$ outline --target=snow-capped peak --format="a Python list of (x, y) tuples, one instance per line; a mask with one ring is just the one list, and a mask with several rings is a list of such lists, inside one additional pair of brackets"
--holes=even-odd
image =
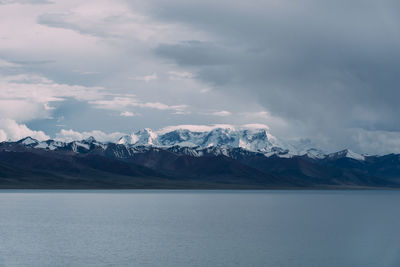
[(362, 155), (348, 149), (347, 150), (346, 157), (362, 161), (366, 160), (364, 159), (366, 158)]
[(306, 153), (304, 154), (310, 158), (315, 159), (322, 159), (326, 157), (326, 153), (325, 155), (321, 150), (314, 148), (309, 148), (311, 149), (307, 149)]
[(87, 143), (89, 144), (97, 142), (96, 141), (96, 139), (92, 136), (89, 137), (81, 141)]
[(123, 136), (119, 139), (118, 144), (138, 146), (149, 146), (170, 147), (174, 146), (207, 148), (208, 147), (238, 147), (253, 151), (268, 152), (272, 147), (280, 145), (276, 138), (269, 134), (267, 125), (257, 125), (255, 124), (239, 126), (235, 126), (223, 124), (217, 124), (215, 125), (189, 125), (171, 126), (163, 128), (157, 131), (153, 131), (147, 128), (128, 135)]
[(19, 143), (26, 145), (31, 145), (38, 144), (39, 142), (39, 141), (35, 139), (28, 136), (28, 137), (25, 138), (19, 141)]
[[(198, 147), (202, 148), (213, 147), (238, 147), (253, 151), (266, 152), (268, 151), (278, 143), (276, 138), (269, 134), (267, 125), (249, 125), (237, 126), (222, 124), (217, 124), (215, 125), (190, 125), (170, 126), (154, 132), (150, 139), (152, 143), (144, 143), (147, 145), (156, 145), (164, 147), (176, 146), (189, 147)], [(148, 139), (148, 133), (145, 132), (141, 135), (137, 133), (135, 135), (139, 137), (138, 139), (145, 141)], [(143, 145), (143, 142), (137, 142), (137, 144)]]
[(133, 144), (138, 140), (134, 140), (135, 136), (135, 135), (131, 134), (133, 135), (127, 135), (123, 136), (119, 139), (117, 143), (119, 144), (128, 145)]
[[(137, 153), (131, 151), (139, 151), (156, 148), (157, 149), (173, 149), (170, 151), (186, 151), (185, 154), (196, 155), (201, 155), (202, 153), (221, 154), (226, 155), (238, 148), (244, 151), (260, 153), (267, 157), (272, 156), (289, 158), (297, 156), (306, 156), (313, 159), (330, 159), (349, 158), (360, 161), (364, 161), (366, 156), (354, 152), (348, 149), (334, 153), (328, 154), (321, 150), (309, 147), (314, 147), (310, 140), (306, 139), (301, 139), (296, 142), (288, 143), (282, 141), (270, 134), (268, 126), (260, 124), (252, 124), (237, 126), (222, 124), (214, 125), (186, 125), (166, 127), (156, 131), (146, 128), (135, 132), (129, 135), (124, 135), (118, 140), (117, 144), (126, 146), (123, 148), (118, 148), (131, 153)], [(37, 148), (49, 150), (66, 150), (70, 149), (77, 153), (87, 153), (93, 150), (98, 154), (99, 149), (105, 150), (111, 146), (109, 142), (105, 143), (99, 142), (92, 136), (83, 140), (77, 140), (70, 142), (66, 142), (50, 140), (40, 142), (30, 137), (27, 137), (17, 142), (31, 148)]]
[(327, 156), (330, 158), (342, 158), (344, 157), (349, 158), (360, 161), (364, 161), (365, 160), (365, 156), (362, 155), (352, 151), (348, 149), (347, 149), (334, 153), (332, 153)]
[(127, 135), (123, 136), (119, 139), (118, 144), (130, 145), (141, 146), (154, 146), (158, 145), (156, 140), (158, 136), (157, 133), (153, 132), (150, 128), (145, 128), (129, 135)]

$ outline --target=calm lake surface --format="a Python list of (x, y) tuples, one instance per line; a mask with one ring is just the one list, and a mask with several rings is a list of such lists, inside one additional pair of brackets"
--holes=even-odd
[(46, 191), (0, 190), (0, 266), (293, 266), (400, 266), (400, 191), (143, 191), (138, 190), (116, 191)]

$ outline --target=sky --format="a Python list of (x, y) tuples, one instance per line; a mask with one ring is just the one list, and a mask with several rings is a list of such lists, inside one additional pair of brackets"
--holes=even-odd
[(0, 141), (15, 140), (29, 135), (39, 139), (92, 136), (105, 140), (144, 128), (157, 129), (172, 125), (189, 124), (201, 125), (220, 124), (238, 125), (256, 123), (268, 125), (271, 133), (281, 139), (291, 141), (307, 140), (313, 146), (330, 152), (348, 148), (360, 153), (377, 154), (400, 153), (400, 82), (400, 2), (393, 0), (336, 0), (266, 0), (228, 1), (160, 0), (132, 1), (124, 0), (0, 0)]

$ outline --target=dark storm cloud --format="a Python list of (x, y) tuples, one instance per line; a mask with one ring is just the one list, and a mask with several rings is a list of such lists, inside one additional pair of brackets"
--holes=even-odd
[(310, 134), (318, 132), (340, 143), (346, 142), (346, 129), (359, 128), (371, 130), (400, 131), (400, 89), (400, 1), (367, 1), (363, 0), (337, 1), (304, 0), (300, 1), (257, 1), (253, 0), (239, 3), (228, 1), (199, 1), (195, 3), (180, 1), (157, 2), (151, 12), (157, 19), (181, 23), (210, 34), (212, 40), (207, 42), (192, 41), (174, 44), (162, 44), (156, 49), (156, 53), (181, 65), (192, 67), (197, 73), (197, 77), (203, 81), (217, 85), (220, 90), (250, 94), (274, 114), (304, 126)]
[(187, 41), (176, 44), (167, 44), (161, 45), (156, 49), (156, 53), (160, 55), (172, 58), (176, 60), (178, 64), (190, 66), (204, 66), (221, 65), (225, 65), (235, 63), (235, 58), (232, 57), (230, 52), (225, 49), (232, 50), (232, 49), (217, 45), (218, 44), (196, 41)]

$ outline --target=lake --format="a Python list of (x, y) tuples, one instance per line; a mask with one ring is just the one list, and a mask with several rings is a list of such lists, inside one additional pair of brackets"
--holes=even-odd
[(124, 190), (94, 191), (0, 190), (0, 266), (175, 266), (305, 266), (400, 266), (400, 191), (204, 191)]

